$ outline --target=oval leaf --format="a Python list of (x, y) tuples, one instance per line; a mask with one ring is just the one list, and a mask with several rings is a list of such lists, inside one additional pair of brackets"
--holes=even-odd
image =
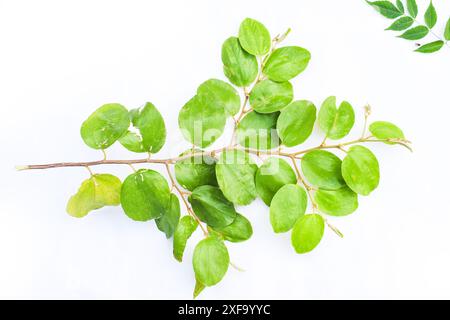
[(398, 19), (393, 23), (392, 22), (391, 26), (386, 29), (387, 30), (400, 31), (404, 30), (408, 28), (414, 23), (414, 19), (410, 18), (412, 17), (405, 16), (407, 17), (402, 17)]
[(247, 148), (262, 150), (272, 149), (278, 147), (280, 143), (280, 140), (276, 130), (276, 126), (279, 113), (261, 114), (254, 111), (249, 113), (239, 122), (236, 133), (238, 143)]
[(450, 18), (449, 18), (446, 24), (444, 32), (444, 36), (445, 40), (450, 41)]
[(197, 90), (197, 94), (204, 96), (207, 103), (213, 105), (217, 105), (225, 110), (227, 114), (232, 116), (239, 112), (240, 108), (240, 99), (239, 95), (235, 89), (229, 84), (223, 81), (215, 79), (211, 79), (204, 82), (199, 86)]
[(437, 21), (437, 15), (436, 10), (431, 0), (430, 3), (425, 13), (424, 18), (426, 24), (430, 29), (434, 27)]
[(247, 18), (240, 24), (239, 35), (239, 41), (243, 49), (249, 53), (256, 56), (265, 54), (269, 52), (271, 45), (271, 40), (269, 32), (263, 24), (253, 19)]
[(300, 217), (304, 215), (307, 205), (307, 195), (304, 189), (297, 185), (293, 184), (288, 184), (279, 189), (279, 190), (272, 199), (270, 207), (270, 221), (275, 233), (280, 233), (289, 231)]
[(403, 14), (404, 12), (404, 6), (402, 2), (402, 0), (396, 0), (396, 5), (399, 11)]
[(325, 225), (324, 220), (320, 215), (316, 214), (308, 214), (300, 218), (296, 223), (293, 229), (291, 236), (291, 242), (296, 252), (300, 254), (306, 253), (312, 251), (320, 242), (322, 238), (324, 233), (324, 229)]
[[(217, 182), (215, 170), (215, 159), (211, 157), (205, 155), (203, 156), (195, 156), (176, 162), (175, 166), (175, 175), (178, 182), (182, 187), (188, 190), (192, 191), (196, 188), (203, 185), (208, 185), (217, 186)], [(200, 152), (200, 150), (189, 150), (184, 153), (180, 156), (197, 152)]]
[(221, 228), (214, 228), (215, 231), (220, 233), (225, 240), (232, 242), (240, 242), (248, 240), (253, 234), (253, 230), (250, 221), (241, 214), (237, 213), (235, 220), (229, 225), (225, 227)]
[(318, 119), (319, 126), (321, 130), (325, 132), (327, 138), (334, 140), (339, 140), (346, 136), (351, 130), (354, 124), (355, 120), (355, 116), (353, 108), (348, 102), (344, 101), (340, 104), (339, 108), (336, 107), (336, 97), (332, 96), (324, 101), (321, 107), (319, 112)]
[(234, 84), (239, 87), (244, 87), (249, 85), (256, 79), (258, 72), (258, 64), (255, 56), (251, 55), (242, 48), (237, 37), (229, 37), (224, 43), (222, 47), (222, 61), (224, 66), (223, 68), (225, 76)]
[(397, 37), (399, 37), (408, 40), (416, 40), (424, 38), (429, 32), (429, 29), (425, 26), (417, 26), (406, 31), (401, 35)]
[(372, 135), (378, 139), (404, 139), (404, 135), (401, 129), (399, 128), (395, 125), (389, 122), (383, 121), (377, 121), (372, 123), (369, 127), (369, 131), (370, 131)]
[(112, 145), (116, 141), (125, 134), (129, 126), (130, 122), (127, 109), (122, 105), (115, 103), (103, 105), (90, 115), (88, 119), (84, 121), (81, 127), (81, 135), (84, 142), (90, 147), (94, 149), (105, 149)]
[(329, 190), (319, 189), (315, 194), (315, 200), (317, 204), (320, 211), (333, 216), (343, 216), (348, 215), (352, 213), (357, 210), (358, 204), (358, 197), (356, 193), (346, 186), (342, 188), (337, 190)]
[(345, 181), (350, 188), (355, 192), (362, 195), (368, 195), (379, 185), (379, 164), (374, 154), (368, 149), (362, 146), (352, 146), (349, 150), (342, 163), (342, 174)]
[(218, 283), (225, 275), (228, 269), (229, 263), (229, 256), (228, 251), (223, 242), (216, 237), (211, 236), (205, 239), (204, 239), (198, 243), (194, 251), (193, 258), (193, 265), (196, 278), (198, 281), (206, 286), (212, 286)]
[(166, 209), (164, 215), (159, 218), (155, 219), (155, 222), (159, 230), (165, 233), (167, 238), (171, 238), (174, 233), (180, 219), (180, 205), (179, 200), (177, 196), (171, 193), (169, 203)]
[(171, 195), (167, 182), (161, 174), (153, 170), (141, 169), (127, 177), (123, 183), (121, 191), (121, 204), (127, 216), (136, 221), (145, 221), (163, 216), (167, 210)]
[(438, 40), (421, 46), (417, 49), (416, 48), (415, 52), (426, 53), (432, 53), (438, 51), (443, 47), (444, 43), (442, 40)]
[(187, 241), (196, 229), (198, 225), (197, 221), (193, 217), (189, 216), (185, 216), (180, 219), (178, 224), (174, 233), (173, 246), (173, 254), (176, 260), (180, 262), (182, 261), (183, 256)]
[(313, 103), (305, 100), (298, 101), (294, 101), (282, 110), (277, 122), (277, 131), (284, 145), (291, 147), (301, 144), (309, 137), (312, 132), (316, 118), (316, 108)]
[(264, 64), (263, 72), (270, 80), (278, 82), (288, 81), (296, 76), (306, 69), (311, 57), (310, 52), (303, 48), (295, 46), (289, 46), (275, 49)]
[(250, 94), (249, 98), (250, 104), (254, 110), (260, 113), (270, 113), (275, 112), (280, 110), (286, 106), (292, 101), (293, 97), (293, 88), (290, 82), (275, 82), (267, 79), (262, 81), (255, 85)]
[(342, 176), (341, 169), (341, 164), (342, 162), (337, 156), (330, 152), (322, 150), (315, 150), (305, 154), (302, 158), (301, 163), (302, 170), (307, 180), (313, 185), (320, 188), (331, 190), (335, 190), (345, 186), (345, 182)]
[(413, 18), (417, 17), (418, 12), (418, 8), (417, 4), (415, 0), (407, 0), (407, 7), (408, 11)]

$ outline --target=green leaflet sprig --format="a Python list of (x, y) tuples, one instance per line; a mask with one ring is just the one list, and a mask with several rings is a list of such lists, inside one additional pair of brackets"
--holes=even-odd
[[(253, 234), (251, 223), (243, 214), (237, 211), (236, 205), (248, 205), (259, 196), (270, 209), (270, 223), (275, 233), (291, 232), (292, 250), (300, 254), (309, 252), (318, 246), (327, 227), (342, 238), (342, 233), (329, 221), (329, 217), (335, 218), (352, 214), (357, 208), (360, 195), (369, 195), (379, 184), (378, 160), (368, 147), (372, 143), (383, 143), (411, 148), (401, 129), (387, 121), (377, 121), (368, 125), (370, 107), (365, 108), (363, 133), (359, 138), (340, 141), (351, 133), (356, 117), (352, 105), (346, 100), (337, 105), (335, 96), (327, 98), (318, 109), (312, 101), (295, 99), (291, 80), (307, 68), (311, 55), (308, 50), (297, 46), (278, 47), (291, 30), (270, 39), (270, 34), (264, 25), (254, 19), (245, 19), (239, 29), (239, 37), (229, 37), (222, 46), (222, 59), (225, 75), (234, 86), (222, 80), (210, 79), (201, 84), (193, 97), (180, 110), (178, 122), (184, 138), (193, 146), (174, 158), (155, 158), (154, 154), (160, 151), (166, 140), (166, 127), (162, 116), (153, 104), (146, 102), (142, 108), (129, 110), (117, 103), (106, 104), (98, 109), (81, 125), (81, 137), (88, 146), (101, 151), (104, 156), (103, 160), (20, 166), (17, 170), (45, 169), (63, 167), (86, 167), (91, 177), (83, 181), (77, 193), (70, 198), (67, 208), (69, 214), (79, 218), (103, 207), (121, 205), (125, 214), (134, 221), (145, 222), (154, 220), (157, 228), (168, 238), (173, 237), (173, 256), (180, 263), (192, 233), (200, 229), (204, 237), (196, 246), (193, 255), (193, 267), (195, 274), (194, 298), (207, 287), (215, 285), (222, 280), (230, 266), (234, 267), (226, 243), (247, 241)], [(148, 157), (126, 160), (107, 159), (105, 150), (118, 141), (126, 150), (137, 153), (148, 153)], [(134, 171), (123, 180), (108, 174), (93, 174), (92, 169), (95, 165), (129, 165)], [(310, 137), (314, 126), (318, 126), (324, 134), (323, 142), (318, 146), (306, 149), (285, 151), (284, 147), (298, 147)], [(234, 119), (234, 126), (230, 144), (219, 148), (205, 149), (221, 137), (228, 118)], [(379, 4), (380, 12), (390, 17), (401, 16), (399, 2), (396, 8), (386, 3)], [(134, 170), (133, 164), (163, 165), (166, 176), (153, 169)], [(186, 215), (181, 215), (180, 202), (185, 206)], [(242, 102), (236, 86), (242, 90)], [(256, 158), (264, 163), (258, 167)]]
[(403, 31), (398, 37), (407, 40), (415, 41), (418, 40), (423, 39), (430, 34), (434, 36), (437, 40), (420, 44), (415, 44), (419, 47), (414, 52), (425, 53), (432, 53), (438, 51), (446, 45), (448, 46), (448, 42), (450, 39), (450, 17), (447, 21), (442, 38), (432, 29), (435, 27), (438, 20), (438, 15), (432, 1), (431, 0), (423, 16), (423, 24), (418, 21), (417, 18), (419, 11), (416, 0), (406, 0), (406, 11), (402, 0), (396, 0), (395, 4), (389, 1), (365, 1), (370, 5), (376, 9), (380, 14), (389, 19), (395, 19), (395, 21), (388, 27), (384, 30), (397, 31)]

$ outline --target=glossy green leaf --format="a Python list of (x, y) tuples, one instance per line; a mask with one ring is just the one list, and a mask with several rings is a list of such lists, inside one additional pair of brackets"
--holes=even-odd
[(127, 177), (123, 183), (121, 191), (121, 204), (127, 216), (136, 221), (145, 221), (163, 216), (167, 210), (171, 194), (167, 182), (163, 176), (154, 170), (141, 169)]
[(280, 188), (287, 184), (295, 184), (297, 180), (296, 175), (291, 166), (284, 160), (280, 158), (275, 157), (271, 157), (266, 159), (263, 164), (259, 167), (255, 177), (256, 189), (258, 194), (266, 205), (270, 206), (273, 197), (277, 192)]
[(184, 105), (179, 114), (178, 121), (183, 137), (193, 144), (202, 148), (209, 146), (218, 139), (223, 132), (226, 120), (225, 112), (223, 108), (218, 105), (213, 105), (208, 102), (208, 98), (202, 95), (196, 95)]
[(211, 236), (205, 239), (204, 239), (198, 243), (194, 251), (193, 258), (193, 265), (195, 274), (198, 281), (206, 286), (212, 286), (218, 283), (225, 275), (228, 269), (229, 263), (230, 263), (228, 251), (223, 242), (216, 237)]
[(235, 220), (229, 225), (225, 227), (221, 228), (214, 228), (215, 231), (220, 233), (225, 240), (232, 242), (240, 242), (248, 240), (253, 234), (253, 230), (250, 221), (241, 214), (237, 213)]
[(336, 190), (346, 185), (341, 173), (341, 164), (342, 162), (337, 156), (330, 152), (323, 150), (315, 150), (307, 153), (302, 157), (301, 166), (303, 173), (307, 180), (314, 186), (325, 189), (332, 190)]
[(296, 184), (287, 184), (279, 189), (271, 201), (270, 210), (270, 221), (275, 233), (280, 233), (289, 231), (300, 217), (304, 215), (307, 205), (307, 195), (305, 190)]
[[(215, 159), (211, 157), (205, 155), (201, 156), (190, 157), (186, 159), (176, 162), (175, 166), (175, 175), (178, 182), (182, 187), (188, 190), (192, 191), (196, 188), (203, 185), (208, 185), (217, 186), (217, 182), (215, 170)], [(200, 152), (200, 150), (188, 150), (181, 155), (181, 156), (195, 152)]]
[(320, 242), (323, 236), (325, 224), (324, 219), (320, 215), (316, 214), (309, 214), (303, 216), (298, 220), (293, 228), (291, 236), (291, 241), (292, 245), (297, 253), (301, 254), (309, 252), (313, 250)]
[(437, 12), (431, 0), (430, 3), (424, 15), (424, 19), (426, 24), (430, 29), (434, 27), (437, 21)]
[(415, 27), (414, 27), (406, 31), (401, 35), (397, 37), (399, 37), (408, 40), (416, 40), (424, 38), (429, 32), (429, 29), (425, 26), (421, 26), (423, 25)]
[(327, 190), (321, 189), (317, 190), (314, 197), (320, 211), (333, 216), (343, 216), (348, 215), (352, 213), (357, 210), (358, 204), (358, 197), (356, 193), (346, 186), (345, 186), (337, 190)]
[(250, 104), (254, 110), (260, 113), (272, 113), (280, 110), (286, 106), (292, 101), (293, 97), (293, 88), (290, 82), (275, 82), (267, 79), (262, 81), (255, 85), (250, 94), (249, 99)]
[(292, 147), (301, 144), (311, 135), (316, 118), (316, 108), (313, 103), (305, 100), (298, 101), (294, 101), (282, 110), (277, 122), (277, 128), (278, 134), (285, 146)]
[(362, 195), (368, 195), (378, 186), (380, 175), (378, 161), (373, 153), (365, 147), (361, 146), (352, 146), (349, 150), (342, 163), (342, 174), (345, 181), (350, 188), (355, 192)]
[(432, 53), (440, 50), (444, 45), (444, 41), (440, 40), (425, 44), (416, 49), (415, 52), (426, 53)]
[(198, 95), (204, 96), (207, 103), (214, 106), (218, 106), (224, 110), (227, 114), (232, 116), (239, 112), (241, 105), (240, 99), (239, 95), (233, 86), (223, 81), (215, 79), (211, 79), (204, 82), (198, 87), (197, 92)]
[(318, 121), (320, 129), (325, 132), (326, 136), (330, 139), (337, 140), (341, 139), (347, 135), (351, 130), (354, 124), (355, 120), (355, 116), (353, 108), (348, 102), (344, 101), (340, 104), (339, 108), (336, 107), (336, 97), (330, 95), (323, 103), (320, 109), (318, 116)]
[(408, 11), (413, 18), (417, 17), (418, 11), (418, 7), (416, 1), (417, 0), (407, 0), (407, 7)]
[(131, 131), (129, 131), (119, 140), (124, 147), (133, 152), (144, 152), (157, 153), (164, 145), (166, 137), (166, 130), (164, 120), (159, 112), (152, 103), (148, 102), (141, 108), (130, 111), (130, 117), (133, 125), (139, 132), (139, 134)]
[(227, 150), (222, 153), (216, 166), (216, 173), (218, 184), (226, 198), (235, 204), (242, 205), (246, 205), (252, 202), (257, 196), (256, 188), (254, 180), (258, 166), (253, 162), (248, 153), (238, 150)]
[(221, 190), (217, 187), (205, 185), (196, 188), (188, 198), (197, 217), (202, 221), (206, 223), (210, 226), (219, 228), (229, 226), (235, 219), (237, 214), (232, 203), (226, 199)]
[(392, 19), (396, 18), (402, 15), (402, 12), (393, 4), (389, 1), (375, 1), (371, 2), (367, 1), (370, 5), (376, 9), (380, 14), (387, 18)]
[(386, 30), (400, 31), (404, 30), (408, 28), (414, 23), (414, 19), (408, 16), (404, 16), (406, 17), (402, 17), (393, 22)]
[(403, 2), (402, 4), (402, 0), (396, 0), (396, 5), (399, 11), (403, 14), (405, 12)]
[(91, 211), (107, 206), (116, 206), (120, 204), (120, 197), (121, 181), (115, 176), (108, 174), (95, 174), (83, 182), (77, 193), (70, 198), (67, 205), (67, 211), (71, 216), (79, 218), (86, 216)]
[(444, 36), (445, 40), (450, 41), (450, 18), (449, 18), (446, 24), (444, 32)]
[(182, 261), (183, 256), (187, 241), (198, 227), (198, 223), (193, 217), (189, 216), (183, 216), (179, 221), (174, 233), (173, 244), (173, 254), (176, 260), (180, 262)]
[(311, 55), (309, 51), (303, 48), (295, 46), (289, 46), (275, 49), (264, 64), (263, 72), (270, 80), (278, 82), (288, 81), (296, 76), (306, 69), (311, 57)]
[(223, 68), (225, 76), (234, 84), (239, 87), (244, 87), (248, 86), (256, 79), (258, 72), (258, 64), (255, 56), (251, 55), (242, 48), (237, 37), (229, 37), (224, 43), (222, 47), (222, 61), (224, 66)]
[(112, 145), (116, 141), (127, 132), (130, 122), (127, 109), (122, 105), (115, 103), (107, 104), (102, 106), (89, 116), (87, 120), (84, 121), (81, 127), (81, 137), (88, 146), (94, 149), (105, 149)]
[(174, 233), (180, 219), (180, 205), (178, 197), (174, 194), (171, 194), (169, 203), (166, 208), (165, 213), (159, 218), (155, 219), (155, 222), (159, 230), (165, 233), (167, 238), (171, 238)]
[(263, 24), (255, 20), (250, 18), (246, 18), (241, 24), (239, 30), (239, 41), (243, 49), (249, 53), (256, 56), (265, 54), (269, 52), (271, 45), (271, 38), (269, 32)]
[(203, 285), (200, 281), (196, 280), (196, 281), (193, 293), (193, 297), (194, 299), (205, 289), (205, 285)]
[(239, 122), (236, 133), (237, 142), (244, 147), (261, 150), (273, 149), (279, 146), (280, 140), (276, 130), (277, 121), (279, 114), (278, 112), (267, 114), (263, 114), (253, 111), (245, 115), (246, 116)]
[(369, 131), (370, 131), (372, 135), (378, 139), (404, 139), (404, 135), (401, 129), (392, 123), (384, 121), (377, 121), (372, 123), (369, 127)]

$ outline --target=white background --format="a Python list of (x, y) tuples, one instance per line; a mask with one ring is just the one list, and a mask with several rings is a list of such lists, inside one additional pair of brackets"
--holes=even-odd
[[(388, 120), (398, 124), (414, 144), (414, 154), (401, 148), (384, 145), (373, 147), (381, 163), (382, 178), (379, 188), (369, 197), (361, 198), (359, 210), (351, 216), (330, 220), (346, 234), (343, 241), (328, 230), (320, 246), (310, 255), (295, 255), (288, 235), (275, 235), (271, 230), (267, 208), (259, 201), (240, 209), (253, 222), (254, 236), (250, 241), (229, 246), (232, 261), (247, 271), (241, 273), (231, 268), (220, 285), (204, 291), (200, 298), (266, 298), (270, 299), (361, 298), (450, 298), (450, 212), (449, 207), (450, 155), (448, 151), (450, 47), (432, 55), (423, 55), (412, 52), (415, 43), (396, 38), (394, 33), (382, 30), (391, 22), (382, 17), (363, 1), (304, 0), (286, 1), (110, 1), (40, 1), (0, 0), (0, 120), (0, 298), (190, 298), (194, 284), (191, 258), (194, 244), (200, 234), (190, 241), (182, 265), (173, 259), (171, 242), (150, 222), (136, 223), (126, 217), (119, 207), (105, 208), (82, 219), (72, 218), (65, 213), (66, 201), (88, 174), (82, 167), (39, 171), (15, 172), (14, 165), (99, 159), (101, 155), (85, 146), (79, 135), (80, 124), (94, 109), (107, 102), (119, 102), (132, 109), (150, 100), (161, 110), (168, 128), (168, 143), (158, 157), (177, 154), (187, 146), (180, 137), (177, 125), (178, 111), (205, 79), (223, 78), (220, 51), (222, 43), (228, 36), (236, 34), (240, 21), (249, 16), (264, 22), (274, 35), (290, 27), (294, 30), (285, 43), (307, 47), (313, 54), (307, 70), (294, 81), (296, 99), (309, 99), (318, 104), (331, 94), (350, 101), (358, 112), (358, 123), (351, 135), (356, 138), (360, 133), (364, 104), (371, 103), (374, 120)], [(435, 0), (435, 5), (440, 16), (436, 30), (441, 35), (450, 11), (450, 2)], [(95, 172), (111, 172), (123, 178), (130, 173), (130, 167), (96, 167)], [(110, 158), (139, 158), (115, 144), (108, 152)], [(313, 145), (321, 139), (317, 130), (313, 135)], [(422, 13), (427, 1), (419, 1)]]

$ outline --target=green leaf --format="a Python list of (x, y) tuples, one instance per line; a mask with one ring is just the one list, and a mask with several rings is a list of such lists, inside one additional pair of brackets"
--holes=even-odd
[(421, 46), (417, 49), (416, 48), (415, 52), (426, 53), (431, 53), (435, 52), (439, 50), (443, 47), (444, 43), (442, 40), (438, 40)]
[(180, 220), (176, 228), (174, 233), (173, 246), (173, 254), (176, 260), (180, 262), (182, 261), (183, 256), (187, 241), (193, 233), (197, 228), (198, 224), (194, 218), (190, 216), (183, 216)]
[(368, 195), (378, 186), (380, 174), (379, 171), (379, 164), (374, 154), (368, 149), (362, 146), (352, 146), (349, 150), (342, 163), (342, 175), (348, 186), (355, 192), (362, 195)]
[(88, 119), (84, 121), (81, 127), (81, 137), (88, 146), (94, 149), (105, 149), (109, 147), (123, 135), (125, 134), (129, 126), (130, 122), (127, 109), (122, 105), (115, 103), (103, 105), (90, 115)]
[(320, 242), (322, 238), (324, 233), (324, 229), (325, 225), (324, 220), (320, 215), (316, 214), (309, 214), (301, 217), (296, 223), (292, 231), (291, 237), (291, 241), (292, 245), (297, 253), (301, 254), (309, 252), (313, 250)]
[(262, 81), (255, 85), (250, 94), (249, 98), (250, 104), (254, 110), (260, 113), (271, 113), (280, 110), (286, 106), (292, 101), (293, 97), (293, 88), (290, 82), (275, 82), (267, 79)]
[(416, 40), (424, 38), (429, 32), (429, 29), (425, 26), (421, 26), (423, 25), (419, 26), (409, 29), (402, 34), (397, 37), (399, 37), (408, 40)]
[(414, 19), (410, 18), (412, 17), (405, 16), (398, 19), (393, 23), (392, 22), (391, 26), (386, 29), (387, 30), (400, 31), (404, 30), (408, 28), (414, 23)]
[(408, 11), (413, 18), (416, 18), (418, 13), (418, 8), (417, 4), (415, 0), (407, 0), (407, 7)]
[(292, 169), (290, 165), (284, 160), (276, 157), (271, 157), (266, 159), (257, 172), (255, 177), (256, 189), (258, 194), (266, 205), (270, 206), (272, 199), (277, 192), (280, 188), (287, 184), (295, 184), (297, 180), (296, 174)]
[(280, 233), (289, 231), (300, 217), (304, 215), (307, 205), (307, 195), (304, 189), (295, 184), (287, 184), (279, 189), (273, 198), (270, 207), (270, 221), (275, 233)]
[(320, 109), (318, 116), (318, 121), (320, 129), (325, 132), (327, 137), (333, 140), (337, 140), (341, 139), (347, 135), (351, 130), (354, 124), (355, 120), (355, 116), (354, 111), (352, 107), (349, 102), (343, 101), (337, 109), (336, 105), (336, 97), (330, 95), (323, 103)]
[(77, 193), (70, 198), (67, 205), (67, 211), (71, 216), (79, 218), (86, 216), (91, 211), (107, 206), (116, 206), (120, 204), (120, 197), (121, 181), (115, 176), (108, 174), (95, 174), (83, 182)]
[(253, 234), (253, 230), (250, 221), (241, 214), (237, 213), (235, 220), (229, 225), (225, 227), (219, 228), (214, 228), (214, 230), (222, 235), (225, 240), (232, 242), (240, 242), (248, 240)]
[(163, 216), (167, 210), (171, 195), (167, 182), (161, 174), (153, 170), (141, 169), (127, 177), (123, 183), (121, 191), (121, 204), (127, 216), (136, 221), (145, 221)]
[(291, 147), (301, 144), (309, 137), (312, 132), (316, 118), (316, 108), (312, 102), (304, 100), (294, 101), (282, 110), (277, 122), (277, 131), (284, 145)]
[(224, 43), (222, 47), (222, 58), (224, 74), (230, 81), (232, 83), (239, 87), (245, 87), (251, 84), (256, 79), (258, 72), (258, 64), (255, 56), (251, 55), (242, 48), (237, 37), (229, 37)]
[(278, 82), (288, 81), (296, 76), (306, 69), (311, 57), (311, 55), (309, 51), (303, 48), (295, 46), (289, 46), (275, 49), (264, 64), (263, 72), (270, 80)]
[(224, 227), (230, 225), (235, 219), (237, 214), (233, 204), (225, 198), (221, 190), (217, 187), (205, 185), (196, 188), (189, 197), (188, 199), (191, 204), (194, 211), (198, 218), (212, 227)]
[(167, 238), (171, 238), (174, 233), (180, 219), (180, 205), (178, 197), (174, 194), (171, 194), (169, 203), (165, 211), (164, 215), (159, 218), (155, 219), (155, 222), (159, 230), (165, 233)]
[(133, 152), (144, 152), (157, 153), (164, 145), (166, 138), (166, 130), (164, 120), (159, 112), (152, 103), (147, 102), (142, 108), (136, 109), (130, 111), (130, 116), (133, 126), (139, 131), (139, 135), (136, 133), (130, 131), (119, 140), (124, 147)]
[(322, 150), (315, 150), (307, 153), (302, 157), (301, 164), (302, 170), (307, 180), (313, 185), (320, 188), (331, 190), (336, 190), (346, 185), (341, 173), (341, 164), (342, 162), (337, 156), (330, 152)]
[(444, 36), (445, 40), (450, 41), (450, 18), (449, 18), (446, 24), (445, 30), (444, 32)]
[(198, 95), (204, 96), (207, 103), (213, 105), (217, 105), (225, 110), (226, 113), (232, 116), (239, 112), (241, 105), (239, 94), (237, 92), (231, 85), (223, 81), (215, 79), (211, 79), (204, 82), (198, 87), (197, 92)]
[(198, 243), (194, 251), (193, 258), (193, 265), (195, 274), (198, 281), (206, 286), (212, 286), (220, 282), (227, 272), (230, 261), (228, 251), (223, 242), (216, 237), (211, 236), (205, 239), (204, 239)]
[(396, 4), (399, 11), (403, 14), (404, 14), (405, 10), (404, 11), (404, 6), (401, 0), (396, 0)]
[(247, 18), (240, 24), (239, 35), (239, 40), (240, 44), (244, 50), (251, 54), (256, 56), (260, 55), (264, 55), (269, 52), (271, 45), (271, 38), (269, 32), (263, 24), (253, 19)]
[(209, 103), (207, 98), (202, 95), (196, 95), (184, 105), (179, 114), (178, 121), (183, 137), (193, 144), (202, 148), (209, 146), (220, 137), (223, 132), (226, 120), (224, 109), (218, 105), (213, 105)]
[(249, 113), (239, 122), (236, 133), (237, 140), (239, 144), (247, 148), (262, 150), (272, 149), (278, 147), (280, 143), (280, 140), (276, 130), (276, 125), (279, 113), (262, 114), (255, 111)]
[(437, 15), (436, 10), (431, 0), (430, 3), (424, 15), (424, 19), (426, 24), (430, 29), (434, 27), (437, 21)]
[(238, 150), (227, 150), (222, 153), (216, 166), (216, 173), (218, 184), (226, 198), (235, 204), (242, 205), (246, 205), (252, 202), (257, 196), (256, 188), (254, 180), (255, 174), (258, 168), (256, 164), (253, 162), (248, 153)]
[(320, 211), (333, 216), (343, 216), (348, 215), (352, 213), (357, 209), (358, 205), (358, 197), (356, 193), (346, 186), (345, 186), (340, 189), (336, 190), (328, 190), (320, 189), (316, 192), (314, 197)]
[(402, 15), (402, 13), (395, 5), (388, 1), (375, 1), (371, 2), (367, 1), (370, 5), (376, 9), (380, 14), (387, 18), (392, 19), (396, 18)]
[[(370, 131), (372, 135), (378, 139), (404, 139), (404, 135), (401, 129), (395, 125), (389, 122), (383, 121), (377, 121), (372, 123), (369, 127), (369, 131)], [(391, 143), (387, 142), (389, 143), (387, 144), (393, 144)]]
[(196, 281), (195, 287), (193, 292), (193, 296), (194, 300), (205, 288), (205, 285), (204, 285), (200, 282), (197, 280)]
[[(206, 155), (200, 156), (190, 157), (186, 159), (176, 162), (175, 166), (175, 175), (178, 182), (182, 187), (188, 190), (192, 191), (196, 188), (203, 185), (208, 185), (217, 186), (217, 182), (215, 170), (215, 159)], [(197, 153), (202, 151), (195, 149), (196, 150), (188, 150), (180, 155), (181, 156), (197, 152)]]

